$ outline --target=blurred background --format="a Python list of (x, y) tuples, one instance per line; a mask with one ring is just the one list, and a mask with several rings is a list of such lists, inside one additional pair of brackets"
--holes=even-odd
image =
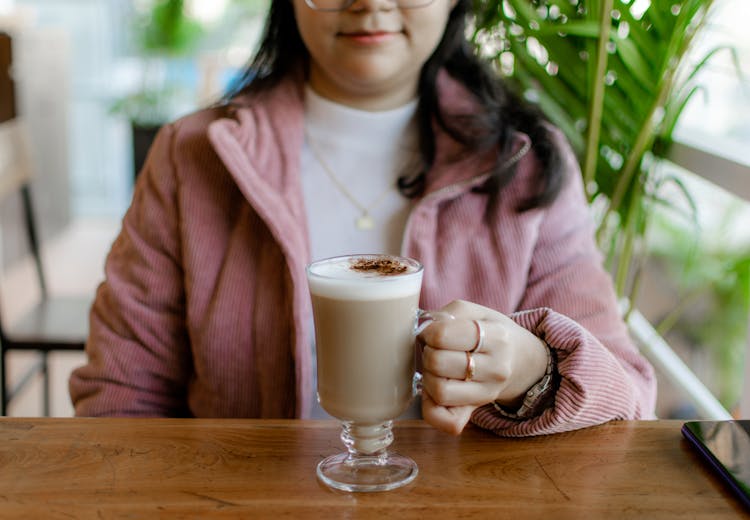
[[(0, 75), (14, 84), (13, 95), (0, 88), (0, 103), (7, 117), (10, 104), (24, 123), (34, 170), (32, 193), (45, 270), (52, 294), (92, 295), (103, 276), (103, 261), (131, 198), (134, 180), (153, 136), (160, 125), (197, 108), (215, 102), (253, 52), (262, 27), (265, 0), (157, 1), (105, 0), (0, 0), (0, 54), (3, 58)], [(2, 273), (0, 304), (3, 323), (14, 323), (40, 298), (33, 265), (22, 229), (18, 201), (11, 198), (0, 205)], [(67, 390), (67, 378), (71, 369), (84, 361), (81, 352), (57, 352), (50, 354), (51, 414), (72, 415)], [(9, 404), (8, 415), (39, 415), (42, 411), (42, 377), (36, 376)], [(36, 361), (34, 353), (13, 352), (8, 355), (8, 387), (13, 387)]]
[[(0, 89), (0, 112), (24, 118), (34, 170), (32, 189), (46, 270), (51, 291), (92, 296), (103, 277), (103, 261), (131, 198), (134, 180), (155, 130), (164, 123), (217, 100), (254, 51), (262, 28), (266, 0), (0, 0), (0, 81), (13, 82), (13, 93)], [(750, 17), (750, 3), (745, 0), (715, 0), (707, 24), (691, 44), (686, 60), (695, 64), (712, 54), (693, 79), (699, 87), (688, 99), (675, 126), (667, 160), (659, 162), (660, 175), (675, 180), (665, 184), (643, 239), (644, 255), (638, 269), (639, 287), (633, 304), (728, 413), (738, 414), (743, 383), (750, 311), (750, 87), (750, 42), (745, 25)], [(31, 282), (35, 273), (18, 224), (17, 202), (10, 200), (0, 204), (0, 236), (2, 264), (0, 302), (3, 322), (13, 322), (38, 296)], [(73, 414), (66, 390), (69, 371), (84, 360), (82, 352), (52, 354), (51, 415), (64, 416)], [(660, 417), (695, 417), (703, 413), (680, 385), (660, 368)], [(8, 408), (8, 415), (41, 415), (41, 381), (36, 378), (15, 397)], [(34, 361), (34, 353), (12, 353), (8, 358), (10, 384)], [(621, 0), (620, 4), (637, 18), (660, 2)], [(495, 1), (495, 7), (515, 16), (508, 2)], [(545, 2), (527, 2), (539, 11)], [(555, 10), (547, 8), (545, 17), (552, 17)]]

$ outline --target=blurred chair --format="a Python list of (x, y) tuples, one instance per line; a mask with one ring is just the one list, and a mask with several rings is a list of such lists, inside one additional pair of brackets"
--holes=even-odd
[[(53, 351), (83, 351), (88, 331), (88, 314), (91, 298), (54, 298), (48, 292), (35, 223), (30, 186), (32, 168), (22, 121), (17, 118), (0, 123), (0, 201), (5, 201), (17, 194), (21, 208), (20, 217), (3, 223), (3, 229), (8, 230), (12, 225), (21, 227), (35, 264), (35, 277), (38, 284), (39, 301), (29, 310), (11, 324), (7, 323), (0, 307), (0, 362), (2, 366), (0, 373), (0, 415), (6, 415), (8, 404), (37, 375), (41, 375), (43, 384), (43, 415), (48, 416), (50, 412), (50, 394), (48, 354)], [(8, 388), (8, 353), (15, 351), (38, 351), (41, 357), (24, 373), (12, 388)], [(8, 301), (7, 294), (3, 301)]]

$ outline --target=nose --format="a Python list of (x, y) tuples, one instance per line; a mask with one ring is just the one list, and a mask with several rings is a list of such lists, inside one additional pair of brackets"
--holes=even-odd
[(375, 11), (389, 11), (395, 9), (397, 6), (397, 0), (354, 0), (349, 10), (356, 11), (372, 12)]

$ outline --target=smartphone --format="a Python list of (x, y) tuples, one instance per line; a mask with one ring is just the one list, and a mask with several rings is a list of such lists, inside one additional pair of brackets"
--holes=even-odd
[(724, 420), (720, 421), (689, 421), (684, 423), (681, 430), (683, 435), (704, 459), (713, 467), (746, 507), (750, 509), (750, 420)]

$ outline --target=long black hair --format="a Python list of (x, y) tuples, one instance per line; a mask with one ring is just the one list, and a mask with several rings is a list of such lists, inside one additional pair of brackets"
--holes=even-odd
[[(492, 149), (498, 150), (497, 158), (486, 182), (478, 190), (489, 195), (488, 211), (496, 206), (500, 192), (513, 178), (516, 171), (516, 161), (510, 161), (515, 132), (522, 132), (530, 136), (533, 152), (541, 165), (535, 192), (517, 208), (523, 210), (544, 206), (552, 202), (560, 190), (563, 175), (560, 165), (560, 156), (550, 132), (550, 125), (538, 109), (510, 90), (503, 80), (482, 60), (476, 55), (466, 37), (466, 22), (472, 6), (472, 0), (458, 0), (451, 12), (441, 41), (422, 69), (419, 80), (419, 98), (417, 111), (421, 165), (418, 175), (402, 176), (399, 180), (399, 189), (406, 197), (416, 197), (422, 194), (425, 184), (425, 177), (435, 159), (435, 137), (433, 124), (437, 124), (470, 152), (486, 152)], [(308, 63), (309, 55), (298, 31), (291, 0), (272, 0), (267, 17), (263, 36), (255, 56), (224, 97), (225, 102), (240, 94), (264, 91), (279, 83), (284, 77)], [(439, 104), (437, 85), (437, 77), (441, 68), (462, 84), (474, 95), (481, 109), (469, 116), (451, 117), (443, 113)]]

